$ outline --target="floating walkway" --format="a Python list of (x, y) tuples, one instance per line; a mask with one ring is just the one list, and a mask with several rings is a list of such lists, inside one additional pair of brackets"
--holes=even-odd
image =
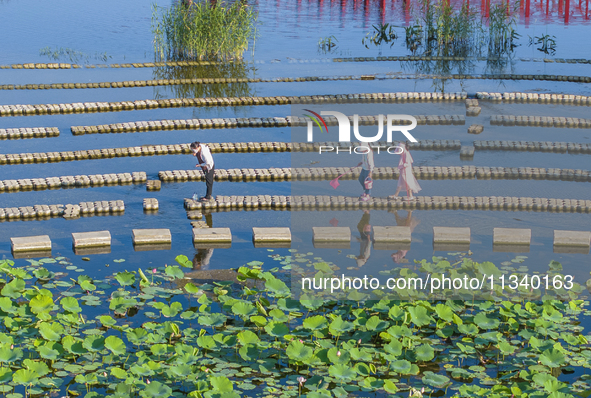
[[(496, 167), (456, 166), (446, 167), (415, 166), (412, 171), (418, 179), (518, 179), (555, 180), (585, 182), (591, 182), (591, 171), (587, 170), (573, 169), (516, 167), (512, 168)], [(8, 180), (0, 180), (0, 193), (4, 192), (8, 193), (22, 191), (99, 186), (108, 185), (124, 185), (146, 183), (148, 178), (145, 172), (84, 175)], [(240, 182), (259, 181), (299, 181), (311, 180), (326, 181), (346, 173), (351, 168), (335, 167), (325, 168), (279, 168), (257, 169), (215, 169), (215, 181), (236, 181)], [(161, 171), (158, 174), (160, 182), (172, 182), (204, 181), (205, 177), (202, 170), (183, 170)], [(399, 175), (397, 167), (379, 167), (374, 170), (374, 178), (385, 180), (397, 179)], [(350, 173), (341, 179), (357, 179), (358, 173)]]
[[(71, 126), (72, 135), (115, 133), (128, 133), (152, 131), (175, 130), (215, 129), (232, 128), (266, 128), (300, 126), (306, 126), (308, 118), (287, 116), (286, 117), (246, 118), (182, 119), (152, 121), (142, 121), (102, 125), (80, 126)], [(418, 125), (465, 125), (465, 115), (414, 115)], [(359, 125), (377, 125), (380, 116), (359, 116)], [(339, 125), (335, 117), (324, 117), (326, 124), (333, 126)], [(409, 120), (394, 120), (393, 125), (410, 125)], [(353, 122), (353, 117), (349, 117), (349, 121)]]
[[(511, 168), (499, 167), (453, 166), (448, 167), (442, 166), (413, 166), (413, 173), (419, 179), (525, 179), (591, 182), (591, 171), (584, 170), (549, 168), (515, 167)], [(280, 168), (258, 169), (215, 169), (215, 177), (216, 181), (281, 181), (330, 180), (350, 171), (347, 167), (322, 167), (318, 168)], [(202, 170), (184, 170), (160, 171), (158, 175), (160, 180), (166, 182), (205, 181), (205, 176)], [(386, 180), (399, 178), (399, 172), (397, 167), (375, 167), (372, 178)], [(357, 179), (359, 174), (355, 171), (340, 178), (342, 179)]]
[(303, 96), (241, 97), (181, 98), (155, 100), (149, 99), (143, 100), (112, 102), (90, 102), (80, 103), (24, 105), (0, 105), (0, 117), (83, 113), (126, 111), (149, 109), (183, 107), (253, 106), (260, 105), (283, 105), (317, 103), (368, 103), (379, 102), (392, 103), (417, 102), (450, 101), (458, 101), (467, 99), (467, 93), (398, 92), (400, 93), (368, 93)]
[(398, 200), (380, 197), (372, 197), (368, 202), (360, 202), (358, 197), (338, 196), (323, 196), (305, 195), (299, 196), (260, 195), (256, 196), (219, 196), (208, 202), (203, 202), (185, 199), (185, 210), (218, 211), (251, 210), (261, 209), (322, 211), (371, 209), (380, 210), (392, 209), (429, 210), (488, 210), (511, 211), (535, 211), (554, 212), (591, 213), (591, 200), (535, 198), (527, 197), (499, 197), (437, 196), (419, 196), (412, 200), (400, 197)]
[(58, 127), (40, 127), (36, 128), (18, 128), (0, 129), (0, 140), (7, 140), (32, 138), (36, 138), (57, 137), (60, 133)]
[[(191, 154), (190, 144), (178, 144), (174, 145), (149, 145), (129, 147), (60, 152), (47, 152), (12, 154), (0, 154), (0, 165), (8, 165), (38, 163), (46, 163), (122, 157), (152, 156), (165, 155)], [(330, 142), (306, 143), (276, 142), (228, 142), (226, 143), (203, 143), (209, 147), (212, 153), (252, 153), (275, 152), (318, 152), (321, 146), (331, 146), (336, 149), (346, 147), (346, 143)], [(473, 141), (474, 150), (517, 151), (544, 152), (578, 154), (591, 154), (591, 144), (587, 143), (512, 141)], [(422, 140), (416, 143), (406, 141), (406, 145), (409, 150), (440, 151), (460, 150), (462, 146), (460, 140)], [(388, 147), (392, 143), (382, 142), (376, 142), (374, 146)]]
[(5, 220), (12, 221), (27, 220), (46, 219), (60, 217), (71, 219), (78, 218), (81, 214), (82, 216), (105, 215), (122, 215), (125, 211), (125, 203), (121, 200), (111, 201), (81, 202), (78, 204), (38, 205), (7, 208), (0, 208), (0, 222)]
[(549, 127), (566, 128), (591, 128), (591, 119), (564, 117), (529, 116), (501, 115), (492, 115), (490, 118), (490, 125), (511, 126)]
[(23, 191), (69, 188), (73, 188), (110, 185), (125, 185), (145, 183), (147, 180), (146, 172), (134, 172), (132, 173), (121, 173), (67, 176), (9, 180), (0, 180), (0, 193), (4, 192), (7, 193)]
[[(178, 61), (111, 64), (83, 64), (85, 65), (66, 63), (29, 63), (5, 65), (0, 65), (0, 69), (72, 69), (87, 68), (91, 69), (98, 68), (144, 68), (167, 67), (190, 66), (205, 66), (225, 64), (249, 64), (250, 62), (239, 61), (233, 62), (217, 62), (200, 60), (202, 61)], [(298, 59), (291, 58), (284, 64), (305, 63), (326, 63), (357, 62), (385, 62), (432, 61), (486, 61), (490, 60), (495, 61), (501, 59), (497, 57), (492, 57), (428, 56), (419, 56), (359, 57), (340, 58)], [(543, 58), (519, 58), (519, 62), (537, 62), (552, 63), (583, 64), (591, 64), (591, 60), (583, 59)], [(256, 60), (252, 64), (260, 64), (273, 63), (273, 61)]]
[(221, 84), (248, 83), (277, 83), (300, 82), (344, 81), (381, 80), (415, 80), (426, 79), (459, 80), (477, 79), (484, 80), (525, 80), (578, 82), (587, 83), (591, 82), (587, 76), (539, 75), (505, 74), (498, 75), (490, 74), (475, 74), (467, 75), (461, 74), (441, 75), (422, 73), (395, 74), (385, 74), (351, 75), (329, 76), (312, 76), (265, 78), (203, 78), (181, 79), (161, 79), (103, 82), (83, 83), (85, 82), (69, 83), (31, 84), (8, 84), (0, 85), (0, 90), (37, 90), (60, 89), (84, 89), (148, 87), (178, 85)]

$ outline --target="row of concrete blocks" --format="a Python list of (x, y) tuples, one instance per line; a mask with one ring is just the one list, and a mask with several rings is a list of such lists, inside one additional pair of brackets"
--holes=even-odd
[[(263, 78), (209, 78), (175, 79), (142, 80), (84, 83), (64, 83), (42, 84), (10, 84), (0, 85), (0, 90), (26, 90), (49, 89), (82, 89), (105, 88), (124, 88), (195, 84), (221, 84), (244, 83), (297, 82), (337, 81), (354, 80), (374, 80), (376, 75), (339, 75), (335, 76), (315, 76), (293, 77)], [(585, 76), (543, 75), (523, 75), (513, 74), (495, 75), (479, 74), (467, 75), (459, 74), (447, 75), (423, 74), (422, 78), (449, 79), (457, 79), (461, 80), (474, 79), (519, 80), (568, 81), (575, 82), (587, 82)], [(407, 80), (417, 78), (413, 75), (381, 75), (380, 80)]]
[[(587, 170), (573, 169), (518, 167), (513, 168), (497, 167), (456, 166), (449, 167), (441, 166), (413, 166), (413, 174), (419, 179), (522, 179), (555, 180), (587, 182), (591, 180), (591, 171)], [(214, 174), (215, 181), (282, 181), (286, 180), (297, 181), (316, 180), (320, 181), (333, 179), (341, 175), (343, 180), (359, 178), (359, 170), (355, 169), (352, 173), (350, 168), (344, 167), (321, 167), (317, 168), (280, 168), (258, 169), (215, 169)], [(203, 170), (185, 170), (159, 171), (159, 180), (166, 182), (205, 181), (205, 175)], [(397, 167), (375, 167), (373, 173), (373, 179), (395, 179), (399, 177), (399, 171)]]
[[(447, 56), (436, 56), (414, 55), (409, 56), (369, 57), (332, 58), (332, 62), (363, 62), (386, 61), (465, 61), (469, 60), (476, 61), (498, 61), (502, 59), (499, 57), (483, 57), (481, 56), (477, 57)], [(582, 63), (582, 64), (591, 63), (591, 60), (583, 59), (568, 59), (556, 58), (552, 59), (546, 58), (519, 58), (518, 60), (522, 62), (534, 62), (557, 63), (567, 63), (571, 64)]]
[[(93, 231), (91, 232), (72, 233), (72, 240), (75, 253), (82, 255), (89, 254), (110, 253), (111, 239), (110, 231)], [(169, 229), (132, 229), (132, 242), (136, 251), (171, 249), (172, 236)], [(18, 253), (23, 257), (51, 255), (52, 243), (48, 235), (39, 236), (11, 237), (11, 249), (16, 258)], [(290, 247), (292, 238), (290, 228), (286, 227), (278, 227), (262, 228), (254, 227), (252, 238), (256, 247)], [(232, 236), (230, 228), (194, 228), (192, 233), (194, 246), (198, 248), (203, 247), (230, 247), (232, 242)]]
[[(493, 228), (493, 246), (495, 251), (518, 252), (528, 252), (531, 241), (531, 229)], [(385, 249), (409, 249), (412, 238), (410, 226), (373, 226), (373, 233), (374, 247)], [(433, 241), (435, 250), (468, 250), (471, 242), (471, 232), (469, 227), (433, 227)], [(591, 242), (591, 231), (576, 231), (554, 230), (554, 252), (567, 253), (589, 253)], [(349, 227), (313, 227), (315, 247), (349, 248), (351, 240), (351, 231)]]
[(18, 128), (0, 129), (0, 140), (13, 139), (36, 138), (57, 137), (60, 133), (58, 127), (40, 127), (38, 128)]
[[(220, 62), (200, 60), (198, 61), (173, 61), (161, 62), (98, 64), (88, 64), (84, 65), (64, 63), (28, 63), (22, 64), (0, 65), (0, 69), (63, 69), (80, 68), (84, 67), (89, 68), (141, 68), (168, 67), (210, 65), (239, 63), (243, 63), (242, 61), (234, 62)], [(342, 58), (303, 59), (292, 59), (290, 63), (307, 63), (330, 62), (364, 62), (387, 61), (464, 61), (471, 60), (476, 61), (499, 60), (499, 57), (492, 57), (428, 56), (422, 55), (420, 56), (358, 57)], [(591, 63), (591, 60), (584, 59), (540, 58), (518, 58), (522, 62), (532, 62), (582, 64)], [(263, 61), (257, 61), (256, 63), (266, 63)]]
[[(92, 150), (57, 152), (47, 152), (12, 154), (0, 154), (0, 165), (10, 164), (42, 163), (94, 159), (104, 159), (118, 157), (148, 156), (174, 154), (191, 154), (190, 144), (178, 144), (176, 145), (151, 145), (117, 148), (107, 148)], [(339, 142), (299, 143), (281, 142), (230, 142), (228, 143), (203, 143), (209, 146), (212, 153), (249, 153), (270, 152), (318, 152), (321, 146), (330, 146), (334, 148), (348, 148), (347, 143)], [(425, 140), (414, 143), (410, 142), (406, 143), (408, 150), (453, 150), (460, 149), (462, 143), (458, 140)], [(385, 148), (391, 147), (393, 143), (378, 142), (371, 145)]]
[(410, 200), (403, 198), (395, 199), (372, 197), (369, 201), (361, 202), (358, 197), (336, 196), (315, 196), (311, 195), (293, 196), (272, 195), (242, 196), (218, 196), (213, 200), (204, 202), (188, 199), (184, 200), (185, 209), (190, 210), (215, 211), (230, 211), (244, 209), (306, 210), (313, 211), (373, 209), (382, 210), (392, 209), (427, 210), (488, 210), (511, 211), (529, 211), (591, 213), (591, 200), (541, 198), (521, 197), (480, 197), (436, 196), (420, 196)]
[(591, 96), (587, 96), (567, 94), (549, 94), (527, 93), (514, 92), (510, 93), (499, 93), (477, 92), (476, 97), (481, 100), (513, 102), (545, 103), (553, 103), (583, 105), (591, 105)]
[[(287, 117), (253, 118), (246, 118), (180, 119), (153, 121), (144, 121), (108, 124), (104, 125), (71, 126), (72, 135), (123, 133), (170, 130), (241, 128), (269, 128), (299, 126), (306, 126), (309, 119), (298, 117), (287, 116)], [(465, 116), (461, 115), (414, 115), (418, 125), (465, 125)], [(379, 116), (359, 116), (358, 125), (378, 125)], [(335, 117), (325, 117), (324, 119), (327, 125), (336, 126), (338, 123)], [(406, 120), (394, 120), (392, 125), (407, 125), (411, 123)], [(353, 118), (349, 117), (352, 123)]]
[[(409, 248), (412, 239), (410, 227), (402, 226), (373, 226), (373, 240), (375, 249), (396, 249)], [(531, 229), (493, 228), (493, 244), (503, 251), (518, 252), (529, 251), (531, 240)], [(469, 227), (433, 227), (433, 244), (442, 246), (439, 250), (452, 249), (468, 250), (471, 242), (471, 233)], [(554, 247), (556, 252), (569, 252), (588, 253), (591, 241), (591, 231), (576, 231), (554, 230)], [(350, 248), (351, 232), (350, 227), (313, 227), (313, 242), (315, 247), (326, 248)], [(135, 248), (143, 246), (145, 250), (169, 248), (172, 240), (170, 229), (133, 229), (132, 240)], [(230, 228), (192, 228), (193, 242), (196, 247), (229, 247), (232, 242), (232, 234)], [(290, 227), (255, 228), (253, 230), (253, 242), (259, 247), (290, 247), (292, 240)], [(111, 247), (111, 236), (109, 231), (97, 231), (93, 232), (72, 233), (73, 246), (78, 255), (78, 250), (91, 249), (85, 253), (97, 253), (96, 248)], [(48, 235), (11, 238), (12, 253), (21, 253), (51, 251), (51, 241)]]
[(550, 142), (552, 141), (540, 142), (518, 141), (474, 141), (474, 146), (476, 150), (491, 150), (514, 151), (546, 152), (580, 154), (591, 154), (591, 144), (585, 143)]
[(78, 218), (80, 215), (85, 216), (116, 214), (123, 214), (125, 210), (125, 203), (121, 200), (113, 201), (79, 202), (79, 204), (37, 205), (6, 208), (0, 208), (0, 221), (6, 220), (11, 221), (41, 219), (46, 219), (54, 217), (64, 217), (68, 219)]
[[(42, 114), (62, 114), (117, 111), (180, 107), (243, 106), (330, 103), (368, 103), (381, 102), (388, 103), (405, 102), (409, 100), (420, 99), (421, 93), (361, 93), (359, 94), (345, 94), (289, 97), (283, 96), (261, 97), (227, 97), (197, 98), (181, 98), (154, 100), (150, 99), (143, 100), (112, 102), (97, 102), (54, 104), (42, 104), (34, 105), (28, 104), (0, 105), (0, 116), (24, 116)], [(459, 97), (454, 93), (423, 93), (427, 101), (448, 100), (462, 100), (466, 98), (466, 93), (458, 93)]]
[(67, 176), (10, 180), (0, 180), (0, 192), (13, 192), (35, 190), (70, 188), (111, 185), (124, 185), (144, 183), (148, 180), (145, 172), (128, 173), (85, 175)]
[(97, 65), (89, 64), (84, 65), (64, 63), (28, 63), (22, 64), (0, 65), (0, 69), (63, 69), (82, 68), (83, 66), (87, 68), (134, 68), (155, 67), (174, 66), (184, 66), (207, 65), (212, 65), (219, 64), (218, 62), (204, 61), (169, 61), (167, 62), (132, 63), (114, 64), (95, 64)]
[(591, 119), (576, 118), (568, 117), (557, 117), (535, 116), (525, 116), (503, 115), (492, 115), (490, 119), (490, 125), (514, 126), (547, 127), (565, 128), (563, 127), (572, 128), (591, 128)]

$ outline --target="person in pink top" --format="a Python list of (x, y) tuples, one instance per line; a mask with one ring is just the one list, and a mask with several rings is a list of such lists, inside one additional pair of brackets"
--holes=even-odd
[(418, 193), (422, 189), (414, 176), (412, 167), (413, 159), (406, 147), (404, 143), (400, 143), (399, 146), (402, 150), (398, 168), (400, 175), (398, 182), (397, 189), (394, 195), (388, 197), (393, 199), (397, 198), (401, 190), (405, 190), (409, 198), (413, 199), (413, 193)]

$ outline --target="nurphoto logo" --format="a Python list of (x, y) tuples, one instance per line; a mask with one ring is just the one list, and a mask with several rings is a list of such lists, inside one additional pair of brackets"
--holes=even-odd
[[(307, 142), (313, 142), (313, 135), (314, 125), (318, 126), (321, 132), (328, 132), (328, 128), (326, 123), (322, 116), (332, 116), (336, 118), (339, 126), (339, 142), (351, 142), (351, 125), (350, 120), (344, 113), (333, 111), (321, 111), (320, 114), (307, 109), (304, 110), (314, 115), (303, 115), (309, 119), (307, 122)], [(415, 117), (408, 115), (400, 115), (388, 114), (386, 118), (386, 142), (393, 142), (392, 138), (393, 132), (399, 131), (411, 142), (418, 142), (409, 132), (418, 125)], [(353, 114), (353, 133), (356, 141), (366, 143), (377, 142), (381, 140), (384, 132), (384, 114), (378, 115), (378, 130), (377, 134), (371, 137), (362, 136), (359, 131), (359, 114)], [(411, 125), (394, 125), (394, 121), (398, 123), (403, 120), (410, 121)]]

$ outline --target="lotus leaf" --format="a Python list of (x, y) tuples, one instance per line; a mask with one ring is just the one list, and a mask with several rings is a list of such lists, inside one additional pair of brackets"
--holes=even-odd
[(435, 355), (434, 350), (432, 346), (425, 344), (423, 344), (415, 348), (414, 353), (417, 360), (425, 362), (427, 361), (431, 361), (434, 357)]
[(126, 272), (120, 272), (115, 275), (115, 279), (118, 281), (121, 286), (130, 286), (134, 284), (135, 282), (135, 274), (132, 272), (124, 271)]
[(64, 329), (62, 325), (57, 322), (53, 322), (51, 323), (47, 322), (43, 322), (39, 324), (39, 332), (44, 339), (52, 341), (58, 341), (61, 339), (61, 335), (64, 333)]
[(297, 362), (301, 362), (306, 360), (313, 356), (313, 350), (309, 347), (302, 343), (298, 341), (293, 341), (287, 346), (286, 353), (289, 358)]
[(442, 388), (446, 386), (450, 381), (451, 380), (447, 377), (443, 375), (436, 374), (432, 372), (428, 371), (425, 371), (422, 380), (422, 382), (427, 385), (438, 388)]
[(110, 336), (105, 339), (104, 344), (106, 348), (116, 355), (124, 355), (126, 352), (126, 347), (124, 341), (119, 338), (115, 336)]
[(340, 317), (342, 316), (339, 316), (333, 320), (330, 325), (329, 328), (330, 333), (335, 336), (341, 336), (342, 334), (351, 330), (355, 327), (354, 326), (351, 322), (345, 321)]
[(20, 369), (13, 373), (13, 382), (20, 385), (30, 385), (36, 383), (40, 376), (33, 370), (25, 369)]
[(328, 369), (330, 375), (336, 379), (341, 382), (345, 382), (349, 381), (357, 376), (357, 372), (351, 367), (346, 365), (339, 364), (337, 365), (331, 365)]
[(539, 359), (542, 364), (552, 368), (561, 367), (565, 362), (566, 358), (564, 354), (560, 351), (556, 349), (552, 348), (552, 349), (545, 350), (539, 358)]
[(289, 329), (284, 323), (280, 322), (272, 321), (264, 327), (265, 331), (270, 335), (274, 337), (282, 337), (290, 333)]
[(428, 314), (428, 310), (422, 306), (417, 306), (415, 307), (409, 307), (408, 312), (410, 313), (412, 322), (417, 326), (420, 327), (428, 325), (431, 323), (432, 319)]
[(489, 318), (484, 312), (481, 312), (474, 317), (474, 322), (479, 328), (486, 329), (494, 329), (498, 328), (499, 324), (500, 323), (498, 319), (493, 318)]
[(303, 327), (310, 330), (319, 330), (324, 329), (327, 327), (328, 323), (325, 317), (321, 315), (317, 315), (308, 318), (303, 321)]
[(141, 396), (145, 398), (169, 398), (172, 394), (172, 389), (164, 384), (157, 381), (153, 381), (143, 389), (140, 393)]

